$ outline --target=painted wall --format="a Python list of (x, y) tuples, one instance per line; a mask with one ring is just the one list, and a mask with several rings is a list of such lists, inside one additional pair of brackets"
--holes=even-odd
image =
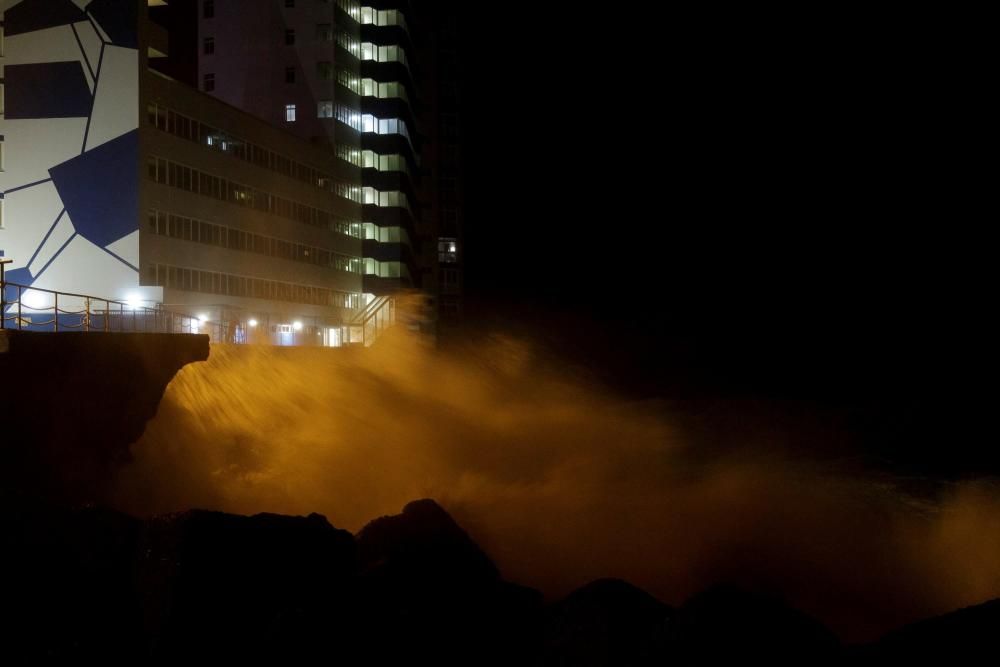
[(6, 39), (2, 62), (6, 104), (0, 121), (5, 157), (0, 179), (5, 223), (0, 232), (0, 253), (15, 261), (8, 266), (7, 280), (47, 289), (116, 298), (134, 296), (139, 285), (139, 155), (138, 141), (139, 101), (138, 2), (134, 0), (8, 0), (3, 3)]

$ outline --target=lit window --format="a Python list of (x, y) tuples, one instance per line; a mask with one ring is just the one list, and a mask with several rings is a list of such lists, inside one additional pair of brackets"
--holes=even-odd
[(203, 43), (203, 53), (206, 55), (211, 55), (215, 53), (215, 48), (214, 37), (205, 37)]
[(296, 104), (285, 104), (285, 118), (286, 122), (296, 122)]
[(453, 238), (440, 237), (438, 244), (438, 254), (440, 263), (457, 263), (457, 240)]
[(317, 114), (319, 118), (333, 118), (333, 102), (328, 100), (318, 101), (318, 114)]
[(215, 90), (215, 73), (206, 73), (203, 77), (203, 88), (205, 92), (210, 92)]

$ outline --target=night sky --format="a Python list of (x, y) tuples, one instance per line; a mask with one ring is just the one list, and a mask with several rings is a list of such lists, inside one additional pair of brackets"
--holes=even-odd
[(998, 457), (982, 445), (991, 394), (977, 389), (996, 356), (986, 346), (990, 265), (980, 232), (963, 229), (973, 220), (950, 148), (963, 130), (954, 113), (963, 87), (952, 70), (899, 17), (830, 15), (813, 12), (792, 15), (685, 10), (665, 16), (639, 10), (614, 20), (603, 10), (548, 5), (520, 15), (498, 15), (491, 5), (462, 3), (465, 32), (466, 249), (470, 328), (522, 330), (625, 391), (647, 396), (748, 396), (820, 401), (866, 415), (858, 431), (892, 467), (938, 475), (997, 472)]

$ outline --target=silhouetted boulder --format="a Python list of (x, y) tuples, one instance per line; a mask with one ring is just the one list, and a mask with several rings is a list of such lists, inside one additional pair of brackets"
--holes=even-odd
[(503, 581), (491, 560), (433, 499), (410, 502), (400, 515), (378, 518), (367, 525), (357, 534), (359, 559), (363, 569), (361, 584), (369, 628), (369, 643), (377, 652), (371, 657), (379, 664), (416, 661), (431, 664), (524, 664), (537, 653), (541, 619), (541, 594)]
[(226, 659), (323, 655), (332, 652), (335, 642), (353, 636), (354, 598), (352, 579), (356, 571), (355, 545), (350, 532), (335, 529), (319, 514), (300, 517), (260, 514), (249, 517), (202, 511), (192, 511), (151, 520), (143, 537), (140, 588), (144, 594), (148, 621), (151, 625), (152, 653), (158, 657), (180, 659), (193, 655)]
[(389, 566), (397, 573), (408, 571), (419, 576), (420, 586), (432, 579), (437, 584), (465, 581), (475, 584), (499, 580), (499, 572), (490, 559), (453, 519), (434, 500), (424, 499), (408, 503), (399, 515), (381, 517), (368, 523), (357, 535), (359, 560), (364, 568), (372, 569)]
[(548, 610), (545, 631), (544, 664), (553, 667), (617, 665), (623, 667), (638, 665), (666, 664), (666, 624), (672, 612), (671, 608), (627, 582), (615, 579), (601, 579), (593, 582), (575, 591)]
[(685, 665), (744, 664), (789, 665), (827, 665), (839, 663), (842, 657), (841, 647), (836, 637), (819, 622), (772, 597), (748, 592), (729, 586), (718, 586), (695, 596), (686, 602), (671, 619), (669, 626), (670, 651), (674, 660)]
[(861, 649), (859, 663), (883, 665), (895, 664), (918, 665), (993, 664), (1000, 649), (1000, 598), (982, 604), (961, 609), (944, 615), (914, 623), (889, 633), (873, 645)]
[(89, 508), (69, 510), (43, 506), (4, 505), (0, 510), (0, 597), (4, 620), (0, 627), (0, 663), (18, 664), (46, 659), (61, 661), (71, 658), (122, 661), (142, 655), (144, 647), (141, 606), (135, 587), (134, 568), (140, 521), (110, 510)]

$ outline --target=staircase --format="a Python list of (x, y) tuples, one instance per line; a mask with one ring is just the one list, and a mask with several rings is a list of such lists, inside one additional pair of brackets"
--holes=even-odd
[(350, 344), (370, 347), (381, 334), (396, 322), (396, 302), (392, 296), (381, 296), (375, 298), (361, 310), (353, 316), (348, 325), (350, 333)]

